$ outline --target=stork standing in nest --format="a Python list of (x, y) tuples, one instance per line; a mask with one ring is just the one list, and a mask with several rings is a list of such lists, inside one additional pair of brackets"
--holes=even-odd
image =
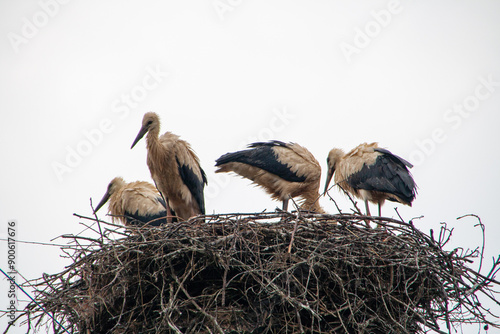
[(347, 192), (364, 201), (366, 209), (367, 215), (371, 216), (368, 202), (378, 204), (378, 212), (381, 217), (381, 207), (386, 200), (394, 201), (411, 206), (416, 194), (416, 185), (408, 169), (413, 167), (409, 162), (383, 148), (379, 148), (377, 143), (363, 143), (346, 154), (340, 149), (335, 148), (330, 151), (327, 159), (328, 171), (325, 187), (326, 192), (333, 175), (335, 172), (335, 183), (341, 187)]
[(141, 128), (131, 147), (132, 149), (140, 139), (147, 133), (146, 141), (147, 143), (147, 164), (149, 168), (153, 179), (158, 189), (165, 198), (167, 205), (167, 219), (170, 220), (170, 208), (175, 212), (180, 220), (186, 220), (190, 218), (201, 214), (205, 214), (204, 191), (204, 187), (207, 183), (206, 174), (200, 166), (199, 160), (189, 143), (180, 139), (178, 135), (168, 132), (159, 137), (160, 127), (160, 123), (159, 116), (155, 113), (149, 112), (144, 115)]
[(287, 210), (289, 198), (298, 197), (302, 200), (300, 205), (301, 209), (321, 213), (325, 212), (318, 203), (321, 172), (320, 164), (307, 149), (295, 143), (285, 143), (278, 141), (270, 141), (268, 142), (258, 142), (248, 145), (249, 149), (225, 154), (216, 160), (216, 173), (225, 172), (233, 172), (251, 180), (257, 185), (265, 189), (274, 199), (283, 201), (283, 211)]
[(114, 221), (118, 220), (125, 225), (140, 225), (159, 226), (165, 223), (166, 210), (165, 203), (160, 194), (152, 184), (142, 181), (127, 183), (120, 177), (116, 177), (110, 182), (104, 195), (94, 211), (95, 214), (103, 205), (109, 201), (108, 211)]

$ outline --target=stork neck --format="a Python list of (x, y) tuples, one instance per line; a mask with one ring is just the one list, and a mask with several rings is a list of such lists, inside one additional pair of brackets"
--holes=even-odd
[(161, 146), (159, 140), (159, 127), (153, 127), (148, 131), (146, 139), (148, 148), (151, 149), (157, 149)]

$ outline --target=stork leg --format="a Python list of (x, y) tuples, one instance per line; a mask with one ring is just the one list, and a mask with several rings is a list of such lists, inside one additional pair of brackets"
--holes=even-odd
[(173, 215), (171, 210), (170, 207), (170, 206), (166, 200), (165, 204), (166, 202), (166, 219), (167, 223), (172, 223), (173, 219)]
[(288, 203), (289, 199), (287, 197), (284, 201), (283, 199), (283, 203), (282, 210), (286, 212), (288, 208)]
[[(381, 205), (382, 207), (380, 200), (378, 203), (378, 216), (381, 217), (382, 217), (381, 214)], [(381, 228), (381, 227), (380, 223), (379, 225), (380, 219), (377, 224), (377, 228)]]
[[(287, 212), (288, 206), (288, 204), (289, 198), (287, 198), (283, 200), (283, 204), (282, 209), (283, 212)], [(285, 221), (286, 217), (285, 215), (282, 215), (281, 220), (282, 222)]]
[[(366, 215), (369, 216), (371, 216), (371, 213), (370, 212), (368, 200), (365, 200)], [(365, 219), (365, 221), (367, 225), (367, 227), (371, 227), (370, 225), (370, 221), (367, 219)]]

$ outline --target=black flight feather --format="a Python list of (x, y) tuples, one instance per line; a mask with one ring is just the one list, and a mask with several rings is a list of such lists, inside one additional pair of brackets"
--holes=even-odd
[[(410, 173), (407, 168), (411, 166), (406, 160), (394, 155), (388, 151), (383, 149), (375, 149), (382, 154), (377, 157), (375, 163), (371, 165), (364, 165), (361, 170), (348, 177), (347, 181), (349, 185), (355, 189), (362, 189), (372, 191), (377, 191), (395, 195), (404, 201), (409, 204), (414, 200), (416, 192), (416, 185)], [(388, 200), (396, 201), (395, 199), (388, 198)]]
[(381, 148), (375, 148), (374, 150), (388, 156), (389, 157), (395, 160), (398, 160), (403, 164), (409, 168), (412, 168), (413, 166), (411, 163), (404, 159), (396, 155), (391, 153), (389, 150)]
[(184, 183), (188, 188), (193, 196), (199, 207), (202, 214), (205, 215), (204, 190), (204, 185), (207, 184), (207, 179), (204, 171), (200, 166), (200, 170), (202, 175), (201, 181), (191, 168), (187, 165), (181, 165), (177, 158), (176, 159), (179, 173)]
[(216, 160), (216, 166), (220, 166), (227, 163), (233, 162), (237, 162), (253, 166), (261, 169), (278, 176), (287, 181), (292, 182), (303, 182), (307, 178), (304, 176), (299, 176), (291, 170), (289, 166), (280, 162), (276, 154), (273, 149), (274, 146), (289, 147), (285, 143), (278, 141), (270, 141), (268, 142), (257, 142), (249, 145), (250, 149), (225, 154)]
[(163, 198), (161, 197), (156, 197), (156, 201), (159, 202), (166, 210), (166, 204)]
[[(166, 210), (150, 215), (139, 215), (137, 210), (135, 213), (125, 212), (125, 217), (127, 221), (130, 225), (137, 226), (145, 225), (152, 226), (160, 226), (166, 224)], [(175, 223), (176, 219), (174, 216), (173, 220)]]

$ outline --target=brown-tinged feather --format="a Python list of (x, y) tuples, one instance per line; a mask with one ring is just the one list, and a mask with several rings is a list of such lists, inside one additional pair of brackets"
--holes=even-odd
[(377, 143), (363, 143), (346, 153), (339, 149), (332, 149), (329, 153), (327, 161), (328, 163), (328, 173), (325, 188), (325, 192), (334, 173), (335, 183), (354, 196), (363, 200), (378, 204), (380, 208), (386, 199), (408, 205), (411, 205), (416, 193), (416, 186), (407, 168), (411, 166), (408, 162), (384, 149), (380, 149)]
[(161, 198), (160, 194), (152, 184), (142, 181), (138, 181), (127, 183), (120, 177), (115, 177), (109, 184), (106, 193), (94, 211), (98, 211), (106, 202), (109, 202), (108, 211), (114, 222), (120, 222), (127, 225), (134, 221), (139, 221), (143, 223), (165, 216), (166, 212), (165, 208), (160, 200)]
[[(159, 137), (160, 123), (158, 115), (150, 112), (144, 115), (141, 131), (139, 133), (138, 137), (142, 132), (147, 133), (147, 164), (150, 170), (152, 177), (160, 191), (167, 200), (168, 203), (181, 220), (186, 220), (192, 217), (205, 213), (203, 191), (204, 186), (206, 183), (206, 177), (200, 166), (199, 160), (189, 144), (171, 132), (167, 132)], [(190, 173), (191, 179), (187, 180), (183, 172)]]
[(271, 142), (251, 144), (249, 150), (234, 152), (221, 156), (217, 161), (217, 168), (216, 173), (225, 172), (232, 172), (249, 179), (269, 193), (273, 199), (284, 201), (298, 196), (301, 209), (322, 213), (325, 212), (318, 203), (321, 172), (320, 164), (307, 149), (295, 143), (284, 143), (276, 141)]

